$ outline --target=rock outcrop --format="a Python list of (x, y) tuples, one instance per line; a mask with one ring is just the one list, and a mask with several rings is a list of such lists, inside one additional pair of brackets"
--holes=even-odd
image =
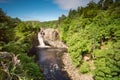
[[(8, 52), (0, 52), (0, 80), (18, 80), (20, 76), (19, 75), (18, 77), (19, 73), (15, 73), (15, 70), (21, 70), (19, 69), (21, 66), (20, 61), (15, 54)], [(12, 73), (11, 71), (12, 69)], [(13, 73), (15, 74), (12, 74)]]
[(44, 29), (42, 28), (40, 32), (44, 40), (45, 44), (51, 46), (51, 47), (64, 48), (68, 48), (60, 39), (60, 34), (58, 30), (57, 29), (49, 28)]

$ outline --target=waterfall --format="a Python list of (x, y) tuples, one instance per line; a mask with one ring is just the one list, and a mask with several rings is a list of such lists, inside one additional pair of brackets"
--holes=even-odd
[(40, 32), (38, 32), (38, 36), (39, 46), (37, 47), (49, 47), (51, 46), (46, 46), (44, 42), (43, 38)]

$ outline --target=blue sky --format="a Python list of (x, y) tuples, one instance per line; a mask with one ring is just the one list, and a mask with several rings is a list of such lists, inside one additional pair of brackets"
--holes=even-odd
[[(37, 20), (42, 21), (57, 20), (59, 16), (61, 16), (63, 14), (67, 15), (70, 9), (75, 9), (79, 6), (84, 6), (90, 1), (92, 0), (0, 0), (0, 8), (2, 8), (6, 14), (12, 17), (17, 17), (21, 19), (22, 20)], [(94, 0), (96, 1), (98, 0)]]

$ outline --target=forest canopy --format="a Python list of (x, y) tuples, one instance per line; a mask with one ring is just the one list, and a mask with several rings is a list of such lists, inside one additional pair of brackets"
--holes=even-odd
[(115, 1), (111, 0), (100, 0), (100, 2), (99, 3), (91, 2), (85, 7), (78, 7), (78, 9), (76, 10), (71, 10), (70, 9), (69, 14), (67, 17), (61, 16), (60, 24), (61, 37), (64, 42), (69, 46), (69, 53), (73, 62), (74, 65), (78, 68), (79, 68), (79, 71), (83, 73), (92, 74), (95, 76), (95, 80), (119, 80), (120, 78), (120, 68), (119, 70), (120, 64), (120, 46), (119, 48), (120, 40), (120, 1), (118, 0)]

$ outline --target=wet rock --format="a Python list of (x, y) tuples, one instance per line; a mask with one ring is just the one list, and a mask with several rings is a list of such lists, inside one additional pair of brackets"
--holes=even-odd
[(60, 35), (59, 37), (59, 31), (57, 29), (49, 28), (41, 28), (41, 31), (40, 31), (43, 36), (44, 40), (48, 40), (52, 41), (59, 40)]
[(46, 45), (48, 45), (52, 47), (63, 48), (67, 48), (68, 50), (68, 48), (60, 39), (60, 34), (58, 30), (56, 29), (50, 28), (44, 29), (42, 28), (40, 32)]

